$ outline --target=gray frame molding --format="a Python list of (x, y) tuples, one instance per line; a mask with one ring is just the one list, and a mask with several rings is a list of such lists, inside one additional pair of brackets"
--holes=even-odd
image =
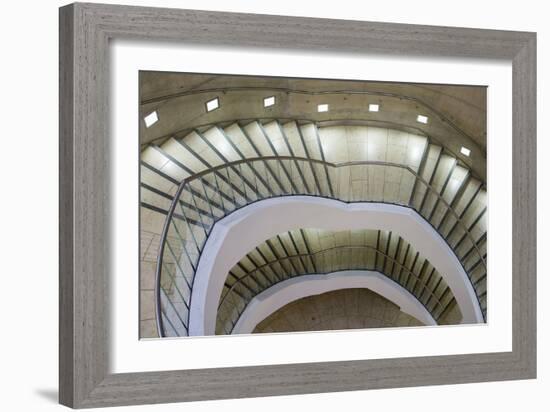
[[(78, 3), (60, 8), (60, 356), (60, 403), (77, 408), (339, 391), (536, 378), (536, 37), (533, 33), (275, 16)], [(135, 39), (306, 50), (506, 59), (513, 63), (513, 348), (512, 352), (390, 359), (122, 374), (109, 374), (108, 317), (108, 186), (109, 38)]]

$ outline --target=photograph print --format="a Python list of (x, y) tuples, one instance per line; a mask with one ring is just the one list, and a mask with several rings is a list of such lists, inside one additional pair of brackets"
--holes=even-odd
[(486, 146), (487, 88), (483, 85), (454, 85), (192, 73), (141, 71), (139, 76), (140, 236), (140, 311), (139, 334), (141, 339), (243, 334), (309, 332), (374, 328), (436, 327), (487, 322), (487, 217)]

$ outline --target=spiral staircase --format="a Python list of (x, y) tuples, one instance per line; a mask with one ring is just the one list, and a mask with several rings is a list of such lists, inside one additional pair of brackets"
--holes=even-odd
[[(143, 146), (141, 155), (141, 337), (187, 336), (195, 275), (206, 242), (215, 224), (236, 211), (266, 199), (290, 196), (310, 196), (328, 198), (348, 203), (375, 202), (394, 204), (413, 209), (438, 232), (455, 254), (471, 282), (484, 317), (487, 309), (486, 273), (486, 241), (487, 195), (484, 181), (455, 154), (426, 136), (392, 128), (377, 127), (342, 121), (326, 124), (280, 118), (216, 123), (198, 127), (181, 137), (173, 137)], [(409, 292), (431, 313), (438, 324), (452, 324), (461, 322), (460, 309), (442, 274), (398, 233), (372, 230), (362, 230), (359, 221), (356, 231), (324, 232), (316, 228), (307, 228), (281, 233), (259, 245), (240, 260), (227, 275), (219, 303), (216, 334), (228, 334), (252, 298), (288, 278), (353, 269), (372, 270), (381, 273)]]

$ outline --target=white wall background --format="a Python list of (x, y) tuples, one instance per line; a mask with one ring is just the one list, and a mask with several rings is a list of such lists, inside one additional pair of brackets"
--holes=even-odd
[[(5, 388), (0, 401), (3, 410), (24, 411), (62, 410), (57, 404), (57, 182), (58, 142), (57, 133), (58, 7), (65, 2), (49, 0), (45, 1), (12, 1), (3, 3), (2, 11), (0, 111), (2, 150), (0, 165), (3, 191), (0, 218), (2, 261), (0, 300), (2, 318), (0, 344), (0, 375)], [(180, 405), (159, 405), (117, 409), (126, 410), (169, 411), (173, 410), (202, 411), (227, 410), (253, 411), (259, 408), (270, 411), (303, 408), (320, 410), (380, 408), (389, 411), (405, 408), (411, 411), (437, 411), (492, 410), (509, 411), (524, 410), (537, 411), (548, 410), (550, 383), (548, 353), (550, 330), (548, 318), (550, 307), (544, 297), (550, 284), (546, 276), (550, 269), (545, 256), (550, 245), (547, 235), (550, 223), (544, 210), (550, 199), (550, 186), (545, 183), (550, 173), (550, 165), (539, 155), (539, 230), (538, 306), (539, 324), (539, 378), (535, 381), (525, 381), (355, 392), (208, 402)], [(233, 0), (143, 1), (125, 0), (127, 4), (364, 20), (532, 31), (538, 31), (538, 55), (539, 119), (550, 110), (546, 97), (550, 94), (549, 78), (550, 34), (544, 2), (532, 0), (519, 2), (466, 0), (451, 4), (439, 1), (415, 0), (395, 0), (391, 2), (360, 2), (349, 0), (334, 2), (298, 2), (294, 0), (260, 1)], [(548, 124), (538, 121), (539, 153), (548, 153), (550, 148)]]

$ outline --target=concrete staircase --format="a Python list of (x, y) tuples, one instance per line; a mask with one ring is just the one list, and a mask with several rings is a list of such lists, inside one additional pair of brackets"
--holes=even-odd
[(372, 230), (334, 231), (306, 228), (280, 234), (259, 245), (236, 264), (229, 273), (220, 300), (218, 311), (216, 334), (230, 334), (240, 316), (252, 298), (266, 289), (278, 283), (293, 277), (308, 274), (328, 274), (334, 272), (349, 270), (360, 270), (377, 271), (387, 276), (414, 295), (426, 308), (439, 324), (459, 324), (462, 316), (450, 289), (441, 275), (430, 262), (418, 253), (411, 244), (393, 232)]
[(456, 253), (472, 281), (484, 313), (486, 309), (486, 187), (454, 156), (431, 142), (426, 137), (400, 131), (365, 126), (339, 125), (319, 128), (313, 123), (298, 124), (281, 120), (216, 126), (194, 131), (181, 139), (170, 138), (161, 144), (148, 146), (141, 152), (141, 285), (142, 311), (142, 336), (154, 335), (154, 306), (149, 300), (154, 299), (151, 279), (154, 275), (153, 264), (157, 258), (164, 223), (181, 180), (196, 177), (184, 186), (176, 203), (164, 246), (161, 282), (161, 298), (165, 321), (173, 326), (165, 326), (166, 335), (187, 335), (188, 305), (196, 265), (210, 229), (217, 220), (243, 206), (268, 197), (303, 194), (340, 199), (347, 202), (374, 201), (398, 204), (414, 208), (438, 231)]

